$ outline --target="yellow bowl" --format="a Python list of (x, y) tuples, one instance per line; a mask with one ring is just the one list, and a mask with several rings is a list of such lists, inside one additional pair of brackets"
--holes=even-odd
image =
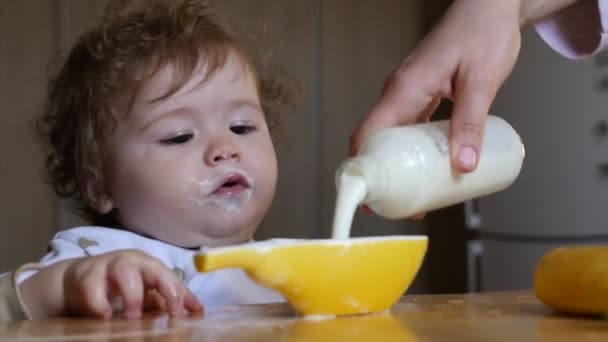
[(367, 237), (342, 240), (319, 240), (275, 239), (236, 246), (212, 248), (195, 255), (194, 261), (198, 271), (207, 272), (224, 268), (242, 268), (254, 280), (281, 293), (297, 312), (303, 315), (340, 315), (366, 313), (385, 311), (398, 301), (410, 285), (420, 267), (427, 248), (427, 238), (423, 236), (389, 236), (385, 237)]

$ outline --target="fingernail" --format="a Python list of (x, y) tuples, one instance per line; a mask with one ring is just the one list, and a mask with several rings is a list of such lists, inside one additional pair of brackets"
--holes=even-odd
[(141, 315), (141, 310), (136, 308), (132, 309), (131, 309), (126, 312), (125, 315), (128, 319), (136, 319), (140, 317)]
[(362, 212), (367, 215), (372, 215), (374, 214), (373, 210), (366, 205), (363, 205), (362, 208)]
[(108, 319), (112, 318), (113, 312), (113, 311), (111, 308), (106, 310), (100, 315), (102, 315), (102, 319), (108, 320)]
[(476, 162), (477, 154), (474, 148), (470, 146), (462, 146), (459, 150), (457, 157), (458, 161), (464, 166), (468, 168), (472, 168), (475, 166)]
[(175, 316), (179, 314), (183, 307), (183, 297), (180, 295), (179, 295), (171, 302), (170, 307), (170, 314), (173, 316)]
[(178, 303), (174, 302), (169, 306), (169, 312), (171, 316), (175, 316), (181, 309)]

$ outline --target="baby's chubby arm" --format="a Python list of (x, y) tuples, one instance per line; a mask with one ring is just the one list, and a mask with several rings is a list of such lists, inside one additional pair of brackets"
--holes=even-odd
[(20, 285), (21, 293), (25, 307), (33, 319), (53, 317), (67, 314), (90, 315), (105, 319), (112, 317), (111, 297), (119, 296), (123, 302), (125, 316), (130, 319), (141, 318), (147, 292), (157, 293), (158, 305), (172, 316), (177, 316), (184, 312), (201, 312), (203, 308), (191, 291), (158, 259), (138, 250), (120, 250), (93, 256), (88, 256), (64, 260), (42, 269)]

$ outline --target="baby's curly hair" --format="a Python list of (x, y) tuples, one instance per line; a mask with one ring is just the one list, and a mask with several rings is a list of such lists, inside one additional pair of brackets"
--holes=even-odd
[(59, 197), (73, 197), (80, 205), (80, 214), (94, 223), (113, 225), (120, 225), (107, 215), (99, 215), (91, 208), (84, 188), (86, 179), (93, 179), (100, 188), (104, 189), (105, 142), (118, 123), (126, 114), (136, 94), (160, 69), (169, 64), (175, 67), (177, 74), (169, 91), (159, 99), (164, 99), (178, 91), (189, 81), (201, 58), (205, 66), (207, 79), (224, 66), (230, 53), (237, 52), (257, 80), (258, 93), (272, 137), (276, 139), (281, 123), (279, 114), (286, 105), (291, 105), (299, 91), (297, 83), (291, 80), (284, 69), (272, 61), (266, 47), (257, 45), (255, 36), (230, 31), (212, 18), (212, 12), (204, 0), (116, 0), (109, 3), (100, 22), (95, 28), (81, 36), (73, 46), (61, 68), (49, 81), (43, 115), (36, 121), (36, 129), (43, 142), (49, 149), (46, 156), (46, 167), (48, 179)]

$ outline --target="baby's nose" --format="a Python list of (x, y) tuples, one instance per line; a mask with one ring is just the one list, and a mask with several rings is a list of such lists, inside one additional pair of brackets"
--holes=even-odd
[(206, 154), (205, 158), (205, 162), (209, 165), (215, 165), (223, 162), (230, 161), (240, 161), (240, 154), (237, 146), (232, 142), (228, 140), (222, 140), (210, 146)]

